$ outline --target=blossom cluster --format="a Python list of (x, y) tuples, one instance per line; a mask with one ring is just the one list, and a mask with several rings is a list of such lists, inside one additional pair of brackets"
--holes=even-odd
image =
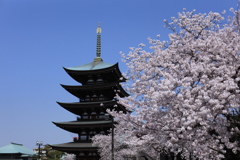
[[(202, 159), (220, 159), (225, 157), (226, 149), (230, 149), (235, 154), (239, 149), (237, 140), (231, 140), (232, 134), (239, 134), (239, 128), (233, 128), (229, 131), (230, 122), (227, 116), (239, 110), (240, 98), (240, 59), (239, 54), (240, 48), (239, 11), (230, 10), (235, 14), (224, 23), (224, 11), (222, 14), (213, 12), (206, 14), (196, 13), (195, 11), (189, 12), (185, 10), (181, 13), (179, 13), (177, 18), (173, 17), (171, 22), (165, 21), (167, 27), (173, 32), (169, 34), (169, 42), (149, 38), (151, 52), (144, 50), (145, 45), (141, 44), (136, 48), (132, 48), (128, 55), (122, 54), (123, 60), (129, 68), (125, 76), (129, 81), (126, 89), (131, 95), (126, 98), (117, 97), (120, 103), (132, 111), (132, 114), (125, 114), (112, 111), (110, 113), (121, 121), (127, 122), (120, 128), (128, 130), (128, 139), (123, 142), (130, 146), (134, 146), (137, 148), (154, 148), (144, 150), (150, 155), (156, 155), (160, 150), (170, 152), (176, 155), (180, 154), (187, 159), (189, 155)], [(130, 131), (129, 128), (135, 128)]]

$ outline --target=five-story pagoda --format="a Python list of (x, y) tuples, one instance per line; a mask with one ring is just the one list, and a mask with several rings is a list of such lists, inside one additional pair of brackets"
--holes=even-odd
[(97, 31), (97, 44), (96, 57), (93, 62), (83, 65), (64, 69), (73, 79), (80, 83), (78, 86), (62, 85), (61, 86), (80, 100), (78, 102), (68, 103), (57, 102), (60, 106), (73, 113), (74, 114), (79, 115), (75, 121), (63, 122), (52, 122), (57, 126), (67, 131), (78, 134), (78, 137), (75, 137), (73, 141), (66, 143), (50, 145), (53, 149), (69, 153), (72, 153), (76, 155), (77, 160), (99, 160), (99, 156), (97, 152), (97, 147), (92, 145), (91, 137), (97, 134), (107, 134), (112, 126), (112, 121), (110, 117), (106, 119), (106, 109), (113, 109), (124, 112), (126, 111), (124, 107), (118, 104), (115, 98), (117, 91), (120, 97), (124, 97), (128, 95), (121, 86), (119, 82), (124, 82), (125, 80), (120, 71), (117, 63), (113, 65), (104, 62), (101, 58), (101, 29), (99, 24)]

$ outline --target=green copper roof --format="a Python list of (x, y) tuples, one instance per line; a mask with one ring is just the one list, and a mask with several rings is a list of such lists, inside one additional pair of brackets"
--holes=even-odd
[(87, 64), (74, 67), (70, 67), (65, 69), (74, 70), (78, 70), (82, 71), (87, 70), (85, 71), (90, 70), (95, 70), (107, 68), (113, 66), (113, 64), (106, 63), (102, 61), (93, 61), (95, 62), (87, 63)]
[(10, 154), (19, 153), (23, 154), (32, 155), (36, 153), (31, 150), (25, 147), (21, 144), (12, 143), (8, 145), (0, 148), (0, 154)]

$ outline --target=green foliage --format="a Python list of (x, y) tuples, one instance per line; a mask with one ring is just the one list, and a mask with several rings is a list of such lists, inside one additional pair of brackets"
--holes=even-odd
[(50, 146), (46, 145), (45, 145), (43, 149), (42, 147), (42, 150), (44, 154), (42, 154), (41, 159), (48, 160), (61, 160), (61, 156), (62, 157), (64, 153), (60, 151), (52, 150), (52, 148)]

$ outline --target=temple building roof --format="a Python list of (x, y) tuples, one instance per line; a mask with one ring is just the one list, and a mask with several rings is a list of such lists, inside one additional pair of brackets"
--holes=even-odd
[(10, 144), (0, 148), (0, 154), (20, 154), (29, 155), (33, 155), (36, 153), (31, 150), (25, 147), (21, 144), (13, 143)]

